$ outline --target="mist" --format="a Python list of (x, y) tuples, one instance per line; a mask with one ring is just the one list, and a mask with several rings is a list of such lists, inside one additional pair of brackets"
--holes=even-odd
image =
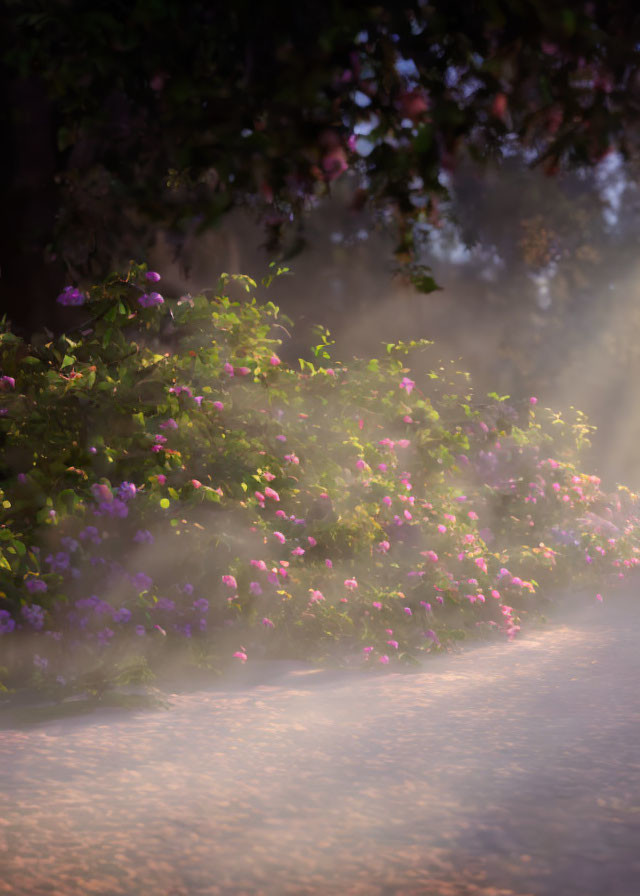
[[(176, 676), (184, 657), (167, 658), (165, 673), (148, 689), (165, 707), (125, 712), (93, 705), (88, 716), (46, 719), (39, 706), (8, 721), (0, 741), (2, 793), (0, 847), (4, 852), (1, 892), (13, 894), (159, 894), (401, 894), (533, 896), (632, 896), (640, 891), (640, 773), (636, 687), (640, 667), (637, 586), (629, 579), (601, 599), (572, 587), (548, 591), (540, 613), (514, 639), (471, 643), (426, 657), (410, 674), (363, 668), (361, 655), (348, 656), (340, 669), (321, 668), (316, 659), (276, 661), (261, 641), (247, 647), (251, 658), (214, 683), (203, 674)], [(573, 296), (559, 261), (531, 272), (486, 248), (478, 233), (475, 249), (464, 244), (458, 224), (443, 222), (439, 238), (425, 241), (424, 256), (442, 290), (422, 296), (392, 268), (392, 235), (385, 222), (348, 209), (349, 189), (320, 206), (305, 225), (309, 246), (289, 261), (293, 273), (265, 294), (295, 320), (280, 354), (284, 361), (306, 358), (315, 323), (331, 329), (335, 358), (379, 356), (387, 342), (422, 338), (435, 341), (425, 365), (471, 373), (476, 399), (491, 391), (560, 409), (579, 408), (599, 428), (584, 467), (608, 483), (640, 487), (636, 446), (640, 425), (633, 395), (638, 327), (636, 262), (601, 275), (608, 292), (596, 302)], [(269, 261), (260, 225), (245, 212), (235, 212), (221, 230), (190, 245), (186, 263), (176, 264), (162, 234), (149, 261), (161, 274), (166, 293), (195, 295), (225, 272), (262, 276)], [(210, 509), (198, 516), (192, 551), (207, 551), (207, 572), (212, 584), (225, 575), (228, 555), (263, 559), (267, 569), (287, 567), (290, 550), (248, 532), (237, 514)], [(121, 563), (132, 574), (142, 569), (155, 581), (189, 582), (188, 556), (177, 557), (173, 537), (153, 530), (151, 543), (134, 545)], [(105, 582), (108, 603), (117, 608), (126, 601), (130, 581), (117, 575)], [(336, 579), (365, 575), (370, 566), (340, 559), (335, 564)], [(224, 649), (241, 649), (230, 626)], [(533, 172), (534, 189), (554, 191)], [(417, 461), (408, 459), (397, 466), (413, 474)], [(606, 250), (615, 256), (618, 246), (614, 233)]]

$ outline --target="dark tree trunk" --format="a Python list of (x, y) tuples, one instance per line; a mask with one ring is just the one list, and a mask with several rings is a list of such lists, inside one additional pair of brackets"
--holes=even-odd
[(65, 275), (63, 266), (50, 256), (46, 248), (51, 241), (58, 207), (58, 192), (55, 180), (57, 165), (56, 135), (53, 108), (41, 81), (34, 76), (4, 83), (2, 101), (3, 137), (0, 144), (0, 316), (7, 314), (14, 330), (27, 337), (44, 326), (57, 330), (61, 320), (61, 310), (55, 300), (64, 285)]

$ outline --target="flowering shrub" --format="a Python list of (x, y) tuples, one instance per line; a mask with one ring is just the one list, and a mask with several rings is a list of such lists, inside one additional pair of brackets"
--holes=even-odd
[(430, 343), (388, 344), (382, 359), (332, 361), (329, 334), (321, 330), (314, 361), (301, 360), (297, 370), (279, 358), (280, 315), (276, 305), (232, 301), (224, 293), (230, 279), (252, 292), (257, 285), (247, 277), (222, 278), (216, 295), (167, 299), (144, 288), (159, 275), (135, 267), (82, 295), (88, 322), (63, 338), (30, 346), (8, 331), (0, 333), (0, 464), (0, 640), (6, 684), (13, 686), (29, 678), (43, 686), (86, 687), (89, 682), (146, 674), (175, 654), (222, 669), (226, 662), (250, 662), (253, 657), (350, 658), (370, 667), (410, 662), (471, 635), (515, 637), (525, 616), (538, 610), (543, 596), (571, 581), (600, 592), (639, 563), (637, 498), (622, 488), (612, 496), (576, 466), (590, 430), (579, 413), (570, 423), (531, 400), (520, 405), (496, 394), (476, 403), (466, 374), (450, 373), (430, 360)]

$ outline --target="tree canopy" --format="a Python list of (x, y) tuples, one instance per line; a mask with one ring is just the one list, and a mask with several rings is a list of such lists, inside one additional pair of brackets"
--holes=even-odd
[[(486, 0), (479, 2), (370, 2), (256, 4), (247, 0), (219, 6), (190, 0), (178, 4), (165, 0), (46, 0), (5, 0), (0, 16), (3, 68), (2, 118), (7, 139), (2, 148), (0, 189), (5, 211), (1, 235), (1, 304), (18, 320), (28, 320), (27, 309), (52, 303), (53, 284), (101, 275), (116, 262), (143, 255), (159, 227), (171, 233), (178, 249), (188, 235), (216, 225), (227, 210), (241, 203), (250, 206), (263, 221), (273, 251), (299, 227), (305, 212), (349, 168), (357, 177), (353, 203), (378, 207), (398, 225), (397, 256), (411, 269), (415, 223), (433, 223), (446, 190), (442, 175), (466, 155), (479, 160), (499, 159), (516, 147), (551, 175), (564, 165), (592, 165), (614, 147), (627, 157), (635, 156), (638, 135), (640, 14), (625, 2), (563, 3)], [(416, 284), (426, 290), (434, 285), (427, 272), (414, 265)]]

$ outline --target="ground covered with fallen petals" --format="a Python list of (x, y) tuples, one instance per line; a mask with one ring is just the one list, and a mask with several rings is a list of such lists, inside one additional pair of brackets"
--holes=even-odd
[(434, 894), (438, 896), (635, 896), (640, 890), (640, 714), (637, 701), (640, 657), (637, 647), (638, 615), (600, 603), (578, 618), (512, 642), (482, 646), (454, 655), (435, 657), (418, 673), (371, 676), (318, 672), (302, 665), (273, 667), (262, 684), (239, 680), (222, 687), (170, 694), (169, 709), (128, 713), (108, 711), (3, 730), (0, 734), (0, 893), (16, 896), (117, 896), (142, 893), (170, 896), (253, 894)]

